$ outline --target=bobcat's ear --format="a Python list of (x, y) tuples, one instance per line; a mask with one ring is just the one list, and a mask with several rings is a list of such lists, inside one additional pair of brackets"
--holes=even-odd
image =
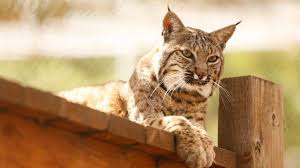
[(185, 28), (182, 22), (177, 15), (168, 8), (168, 11), (163, 20), (163, 34), (164, 36), (168, 36), (169, 34), (179, 32)]
[(217, 45), (222, 46), (220, 47), (224, 49), (227, 41), (230, 39), (233, 34), (235, 30), (237, 25), (241, 23), (241, 21), (238, 22), (238, 23), (230, 25), (215, 31), (211, 32), (210, 35), (212, 38), (213, 42)]

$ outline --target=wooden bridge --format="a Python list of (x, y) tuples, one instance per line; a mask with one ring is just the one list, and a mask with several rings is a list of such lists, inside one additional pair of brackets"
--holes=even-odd
[[(0, 78), (0, 168), (123, 168), (185, 168), (184, 164), (175, 155), (175, 139), (172, 134), (150, 127), (144, 127), (125, 119), (113, 116), (70, 102), (46, 92), (23, 86)], [(220, 98), (218, 147), (215, 147), (216, 156), (213, 168), (283, 168), (283, 100), (280, 87), (274, 83), (255, 77), (247, 76), (243, 77), (227, 78), (222, 81), (224, 86), (231, 94), (234, 99), (230, 104)]]

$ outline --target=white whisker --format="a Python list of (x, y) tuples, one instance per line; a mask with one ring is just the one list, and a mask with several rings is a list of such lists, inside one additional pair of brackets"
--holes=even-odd
[[(234, 100), (233, 96), (230, 94), (228, 90), (227, 90), (222, 86), (216, 82), (213, 81), (214, 84), (219, 88), (220, 88), (220, 94), (221, 102), (223, 106), (225, 111), (226, 111), (226, 103), (225, 105), (226, 101), (229, 105), (233, 105), (232, 104)], [(225, 94), (222, 94), (223, 93)]]
[(170, 95), (171, 99), (172, 102), (172, 97), (174, 93), (175, 92), (176, 92), (179, 87), (180, 89), (182, 85), (186, 83), (184, 82), (186, 81), (182, 80), (178, 82), (181, 82), (177, 84), (177, 85), (173, 90)]
[(177, 86), (175, 85), (183, 79), (181, 78), (180, 77), (181, 76), (177, 75), (174, 77), (178, 77), (180, 78), (179, 79), (172, 83), (170, 87), (168, 88), (163, 97), (163, 101), (162, 99), (163, 102), (165, 98), (165, 96), (171, 91), (175, 89), (172, 87)]
[[(170, 77), (165, 78), (167, 77), (162, 78), (162, 79), (156, 86), (152, 92), (151, 91), (150, 97), (152, 97), (152, 96), (155, 92), (160, 86), (163, 82), (173, 78), (173, 76), (168, 76)], [(173, 73), (171, 75), (175, 74), (177, 73)]]

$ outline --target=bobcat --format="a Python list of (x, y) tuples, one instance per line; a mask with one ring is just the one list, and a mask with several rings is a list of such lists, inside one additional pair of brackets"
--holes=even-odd
[(79, 103), (98, 110), (125, 118), (137, 123), (162, 129), (175, 134), (177, 140), (176, 148), (178, 155), (185, 163), (189, 168), (206, 168), (212, 165), (215, 155), (213, 148), (213, 144), (205, 129), (205, 118), (209, 96), (212, 96), (214, 90), (219, 84), (224, 65), (224, 58), (222, 53), (226, 43), (232, 35), (236, 27), (240, 22), (209, 33), (205, 32), (201, 30), (185, 26), (176, 14), (169, 9), (163, 20), (163, 44), (140, 59), (131, 77), (128, 82), (119, 81), (111, 82), (101, 86), (94, 86), (77, 88), (70, 91), (65, 91), (58, 94), (72, 102)]

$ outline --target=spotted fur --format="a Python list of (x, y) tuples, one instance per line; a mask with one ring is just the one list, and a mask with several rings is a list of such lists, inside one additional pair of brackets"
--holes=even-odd
[(211, 166), (215, 155), (212, 142), (205, 130), (205, 119), (208, 99), (212, 94), (219, 82), (223, 72), (224, 62), (224, 58), (222, 53), (228, 40), (232, 35), (238, 23), (226, 27), (210, 33), (205, 32), (199, 29), (184, 26), (182, 22), (174, 12), (168, 11), (163, 20), (163, 36), (164, 44), (140, 59), (133, 74), (128, 82), (117, 81), (106, 84), (102, 86), (84, 87), (60, 93), (61, 96), (73, 102), (79, 103), (101, 111), (123, 117), (146, 126), (151, 126), (168, 131), (176, 135), (177, 141), (177, 151), (179, 156), (186, 164), (189, 168), (205, 168)]

